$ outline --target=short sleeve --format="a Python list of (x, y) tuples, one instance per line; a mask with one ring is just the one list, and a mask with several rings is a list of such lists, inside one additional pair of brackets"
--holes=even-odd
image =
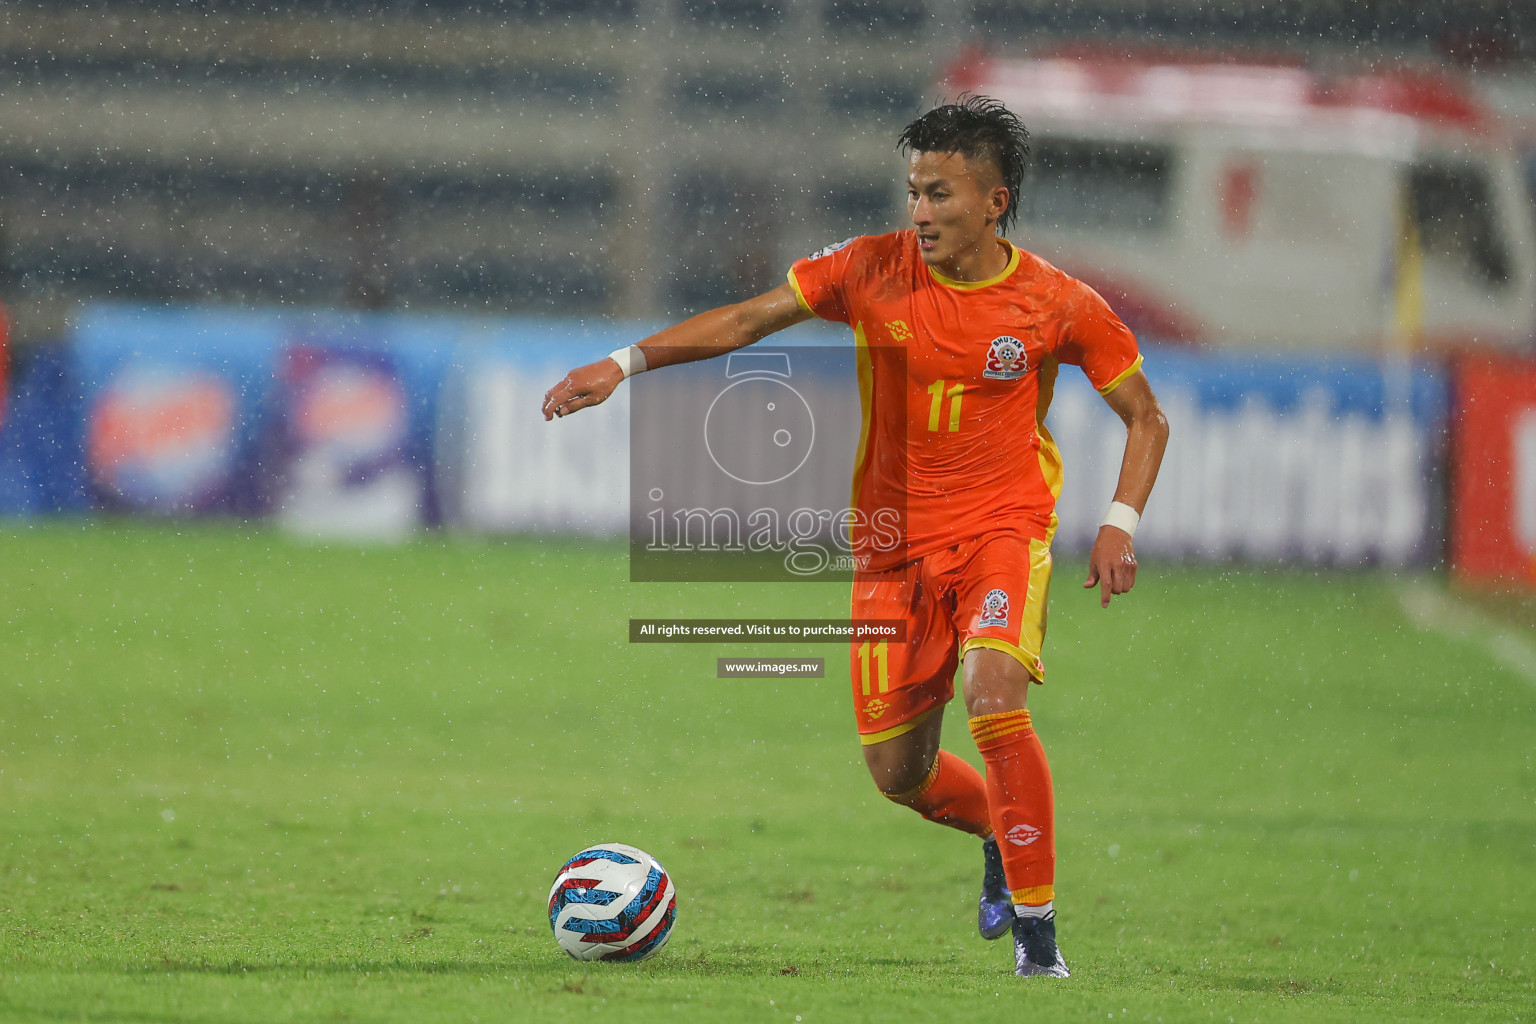
[(820, 319), (850, 324), (851, 320), (844, 286), (856, 245), (862, 239), (852, 238), (820, 250), (794, 263), (788, 273), (788, 279), (802, 307)]
[(1056, 358), (1061, 362), (1080, 366), (1092, 385), (1103, 395), (1107, 395), (1140, 369), (1143, 362), (1135, 337), (1097, 292), (1081, 282), (1069, 278), (1069, 295), (1061, 332), (1055, 351)]

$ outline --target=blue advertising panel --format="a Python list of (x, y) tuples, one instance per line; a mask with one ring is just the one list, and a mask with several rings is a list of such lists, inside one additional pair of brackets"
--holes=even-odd
[(265, 318), (235, 311), (152, 309), (110, 306), (89, 308), (74, 331), (74, 373), (81, 393), (86, 473), (93, 499), (103, 507), (156, 514), (223, 511), (251, 514), (263, 511), (259, 487), (257, 443), (272, 379), (273, 329)]
[[(268, 515), (300, 533), (367, 538), (399, 537), (430, 524), (471, 532), (552, 532), (623, 536), (629, 528), (630, 385), (602, 407), (547, 424), (540, 414), (542, 395), (569, 369), (646, 336), (644, 324), (429, 315), (99, 307), (87, 310), (72, 339), (67, 373), (17, 374), (18, 391), (0, 441), (0, 512), (64, 509), (85, 490), (96, 506), (147, 513)], [(1138, 536), (1139, 552), (1184, 558), (1345, 565), (1431, 563), (1441, 558), (1448, 375), (1431, 364), (1297, 355), (1245, 356), (1147, 347), (1146, 371), (1171, 423), (1170, 446)], [(1063, 453), (1066, 481), (1059, 502), (1058, 551), (1086, 550), (1116, 486), (1126, 429), (1076, 369), (1063, 366), (1047, 423)], [(774, 340), (792, 345), (847, 344), (847, 332), (808, 324)], [(687, 387), (688, 372), (673, 369), (641, 383)]]
[[(86, 472), (93, 499), (104, 507), (156, 514), (225, 513), (256, 515), (277, 512), (293, 499), (296, 520), (328, 533), (335, 524), (388, 516), (373, 505), (398, 507), (407, 491), (412, 525), (430, 519), (431, 435), (442, 376), (468, 325), (463, 318), (97, 306), (86, 311), (74, 334), (74, 372), (81, 391)], [(298, 494), (288, 490), (295, 479), (302, 482)]]
[[(541, 415), (542, 396), (572, 368), (598, 359), (653, 332), (653, 326), (636, 323), (582, 323), (547, 321), (486, 322), (459, 350), (459, 361), (444, 381), (435, 451), (437, 493), (446, 523), (452, 528), (478, 532), (549, 532), (621, 537), (628, 530), (631, 443), (665, 445), (667, 459), (684, 460), (683, 451), (667, 438), (631, 437), (632, 399), (637, 385), (661, 383), (663, 392), (677, 397), (701, 375), (712, 380), (711, 396), (719, 391), (729, 362), (723, 357), (690, 367), (666, 369), (622, 386), (603, 405), (547, 423)], [(775, 337), (773, 346), (814, 346), (846, 333), (807, 323)]]
[[(1443, 542), (1441, 486), (1448, 405), (1448, 377), (1431, 363), (1305, 356), (1242, 356), (1149, 348), (1144, 368), (1170, 423), (1170, 441), (1159, 478), (1137, 536), (1138, 551), (1182, 557), (1348, 565), (1370, 563), (1397, 565), (1439, 561)], [(1114, 492), (1125, 441), (1125, 427), (1073, 367), (1063, 367), (1047, 424), (1063, 452), (1066, 478), (1059, 504), (1058, 549), (1087, 550)]]
[(88, 508), (83, 471), (84, 461), (79, 433), (81, 418), (79, 401), (70, 369), (70, 350), (65, 344), (34, 344), (15, 352), (9, 394), (5, 398), (5, 416), (0, 421), (0, 515), (21, 516), (83, 511)]
[[(603, 417), (585, 416), (563, 432), (541, 430), (537, 400), (569, 367), (594, 360), (644, 335), (643, 326), (467, 316), (144, 308), (106, 305), (88, 308), (72, 338), (72, 376), (78, 386), (84, 474), (96, 506), (150, 514), (271, 514), (296, 531), (323, 536), (397, 537), (421, 525), (440, 522), (445, 505), (454, 522), (475, 529), (567, 528), (583, 520), (622, 521), (623, 473), (615, 495), (594, 491), (577, 467), (589, 451), (613, 459), (612, 439), (587, 437)], [(468, 456), (475, 467), (466, 482), (457, 472)], [(610, 516), (602, 502), (616, 496), (618, 516)], [(539, 470), (544, 483), (535, 484), (528, 471)]]
[(374, 349), (301, 343), (286, 345), (279, 357), (277, 442), (268, 461), (280, 471), (271, 489), (286, 526), (315, 535), (403, 537), (426, 521), (427, 451), (416, 452), (410, 424), (411, 397), (391, 353)]

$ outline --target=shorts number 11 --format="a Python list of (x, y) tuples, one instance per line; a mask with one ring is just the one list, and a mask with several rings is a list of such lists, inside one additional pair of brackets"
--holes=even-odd
[(889, 682), (887, 660), (887, 641), (872, 645), (866, 640), (855, 649), (860, 663), (860, 676), (862, 695), (867, 696), (871, 694), (871, 656), (875, 662), (878, 681), (878, 693), (888, 693)]

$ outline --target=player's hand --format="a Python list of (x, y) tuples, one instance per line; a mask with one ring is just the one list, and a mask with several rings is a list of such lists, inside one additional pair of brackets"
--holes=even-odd
[(601, 360), (572, 370), (557, 384), (546, 393), (542, 407), (543, 415), (546, 421), (605, 401), (625, 378), (616, 361), (606, 357)]
[(1108, 608), (1112, 595), (1124, 594), (1134, 586), (1137, 565), (1130, 535), (1114, 526), (1101, 526), (1091, 551), (1088, 575), (1083, 585), (1086, 590), (1099, 585), (1101, 593), (1101, 607)]

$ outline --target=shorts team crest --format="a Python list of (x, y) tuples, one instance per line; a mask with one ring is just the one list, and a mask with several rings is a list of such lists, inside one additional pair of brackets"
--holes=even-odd
[(985, 596), (978, 628), (1003, 627), (1008, 626), (1009, 610), (1009, 597), (1005, 590), (999, 589), (993, 589)]

